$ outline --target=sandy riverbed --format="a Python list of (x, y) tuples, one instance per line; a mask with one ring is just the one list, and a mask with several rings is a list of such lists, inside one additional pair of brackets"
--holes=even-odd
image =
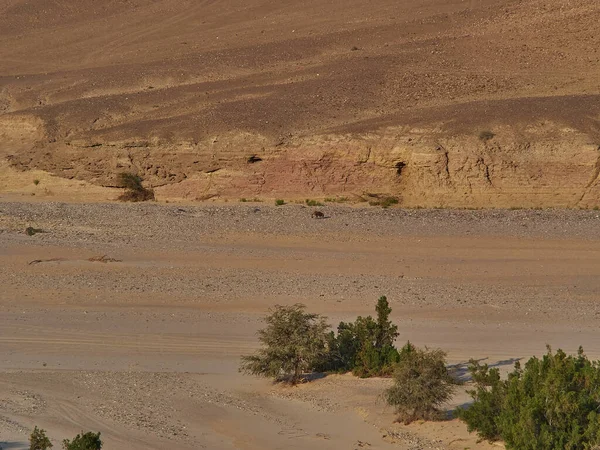
[[(457, 421), (401, 426), (393, 423), (394, 413), (377, 398), (389, 381), (380, 379), (362, 380), (349, 376), (331, 376), (292, 389), (238, 374), (239, 356), (257, 348), (255, 333), (270, 305), (303, 302), (312, 310), (329, 316), (332, 324), (372, 312), (377, 296), (388, 295), (402, 340), (445, 349), (451, 364), (462, 363), (475, 356), (508, 370), (516, 359), (543, 353), (547, 343), (573, 352), (581, 343), (591, 357), (600, 357), (599, 321), (600, 219), (596, 211), (459, 211), (326, 207), (324, 221), (310, 218), (311, 208), (292, 205), (277, 208), (263, 204), (207, 206), (36, 203), (2, 202), (0, 206), (0, 444), (4, 449), (23, 448), (33, 424), (46, 428), (55, 443), (84, 429), (101, 430), (108, 449), (289, 449), (486, 448)], [(460, 391), (448, 408), (462, 404), (468, 398)], [(29, 237), (23, 232), (28, 225), (46, 231)], [(89, 261), (103, 255), (119, 261)]]

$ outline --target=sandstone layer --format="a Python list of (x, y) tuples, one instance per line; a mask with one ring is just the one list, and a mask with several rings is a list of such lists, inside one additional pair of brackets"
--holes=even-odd
[[(397, 196), (403, 206), (480, 207), (594, 207), (600, 204), (600, 34), (600, 4), (584, 0), (375, 1), (367, 5), (357, 0), (262, 2), (207, 2), (151, 0), (92, 2), (2, 0), (0, 4), (0, 154), (0, 192), (95, 199), (114, 199), (119, 172), (136, 172), (156, 191), (158, 200), (202, 200), (210, 198), (273, 197), (296, 198), (345, 197), (359, 201), (372, 194)], [(44, 174), (44, 191), (32, 186)]]

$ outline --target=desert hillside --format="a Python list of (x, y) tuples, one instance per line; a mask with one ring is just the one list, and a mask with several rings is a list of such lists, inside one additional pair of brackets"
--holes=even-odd
[[(117, 173), (138, 172), (156, 191), (158, 199), (194, 200), (211, 198), (344, 196), (358, 199), (366, 193), (394, 194), (404, 206), (525, 206), (594, 207), (600, 203), (600, 3), (588, 0), (335, 0), (226, 1), (146, 0), (67, 1), (63, 0), (0, 0), (0, 193), (114, 198)], [(33, 180), (42, 177), (44, 189), (34, 187)]]

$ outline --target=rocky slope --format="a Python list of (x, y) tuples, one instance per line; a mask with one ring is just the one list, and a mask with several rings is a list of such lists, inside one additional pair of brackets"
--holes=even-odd
[[(25, 173), (34, 170), (98, 186), (115, 187), (118, 172), (136, 171), (156, 190), (158, 199), (199, 200), (218, 197), (346, 197), (359, 200), (369, 194), (396, 195), (404, 206), (525, 207), (594, 207), (600, 203), (600, 35), (600, 5), (584, 0), (555, 0), (408, 1), (376, 0), (367, 7), (360, 1), (204, 2), (153, 0), (90, 2), (3, 0), (0, 4), (0, 151), (1, 192), (29, 192), (31, 181)], [(52, 178), (44, 181), (48, 189), (68, 196), (74, 185)], [(115, 190), (105, 190), (99, 197), (112, 198)]]

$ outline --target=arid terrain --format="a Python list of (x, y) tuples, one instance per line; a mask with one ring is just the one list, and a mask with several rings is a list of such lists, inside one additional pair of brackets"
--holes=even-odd
[[(517, 360), (544, 353), (546, 344), (572, 352), (582, 344), (591, 358), (600, 358), (600, 70), (600, 2), (589, 0), (243, 0), (0, 0), (0, 447), (24, 450), (34, 424), (46, 429), (55, 445), (83, 430), (101, 431), (106, 450), (423, 449), (492, 449), (500, 445), (479, 442), (458, 420), (400, 425), (380, 396), (390, 379), (359, 379), (349, 375), (331, 375), (291, 388), (238, 373), (240, 356), (255, 351), (261, 320), (274, 304), (305, 303), (311, 311), (327, 315), (331, 324), (372, 313), (378, 296), (387, 295), (400, 331), (398, 342), (443, 348), (454, 373), (467, 380), (466, 363), (472, 357), (508, 372)], [(140, 176), (158, 202), (117, 204), (122, 173)], [(312, 219), (306, 199), (325, 202), (323, 220)], [(447, 406), (449, 412), (468, 401), (466, 383)], [(387, 198), (398, 202), (391, 208), (368, 207), (366, 203)], [(43, 230), (30, 236), (27, 227)]]
[[(442, 348), (460, 372), (471, 356), (508, 371), (516, 360), (544, 353), (546, 344), (572, 352), (581, 344), (592, 358), (599, 358), (600, 213), (593, 211), (525, 211), (411, 210), (325, 206), (326, 219), (311, 219), (311, 209), (300, 205), (270, 206), (265, 204), (204, 206), (39, 203), (3, 201), (0, 205), (0, 443), (6, 449), (22, 449), (34, 424), (44, 427), (55, 443), (84, 429), (101, 430), (107, 449), (359, 449), (492, 449), (472, 436), (459, 421), (395, 425), (393, 412), (379, 397), (389, 380), (332, 375), (291, 389), (238, 373), (239, 356), (258, 348), (255, 333), (271, 305), (303, 302), (313, 311), (327, 315), (333, 324), (371, 313), (378, 295), (387, 294), (393, 309), (392, 318), (400, 330), (399, 345), (409, 339), (416, 344)], [(449, 410), (469, 400), (461, 390), (448, 406)], [(23, 231), (30, 226), (45, 231), (30, 237)]]
[[(118, 172), (129, 171), (141, 174), (162, 200), (204, 200), (210, 198), (298, 198), (340, 195), (357, 199), (366, 193), (394, 194), (404, 206), (455, 207), (594, 207), (600, 204), (600, 33), (600, 3), (588, 0), (358, 0), (306, 1), (78, 0), (0, 0), (0, 191), (49, 198), (62, 194), (112, 200)], [(34, 189), (33, 180), (44, 178), (43, 188)]]

